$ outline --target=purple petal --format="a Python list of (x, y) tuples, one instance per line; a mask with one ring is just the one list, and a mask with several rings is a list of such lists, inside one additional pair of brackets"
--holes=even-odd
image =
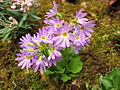
[(26, 65), (26, 63), (23, 64), (21, 69), (23, 69)]
[(26, 62), (22, 61), (17, 65), (20, 66), (24, 64)]
[(88, 13), (83, 13), (82, 12), (81, 17), (85, 17), (87, 14)]
[(65, 42), (66, 42), (66, 46), (69, 47), (70, 45), (69, 39), (66, 39)]
[(61, 47), (65, 48), (66, 47), (65, 44), (65, 40), (63, 40), (62, 44), (61, 42)]

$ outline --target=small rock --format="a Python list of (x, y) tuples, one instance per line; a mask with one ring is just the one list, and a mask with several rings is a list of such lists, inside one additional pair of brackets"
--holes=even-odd
[(75, 85), (77, 84), (77, 81), (75, 80), (70, 84)]
[(89, 3), (90, 2), (83, 2), (79, 5), (81, 5), (81, 7), (86, 8), (87, 8), (87, 7)]
[(0, 2), (3, 2), (3, 0), (0, 0)]

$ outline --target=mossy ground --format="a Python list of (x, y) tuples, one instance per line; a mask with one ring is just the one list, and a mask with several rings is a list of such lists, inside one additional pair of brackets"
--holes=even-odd
[[(55, 84), (55, 82), (53, 82), (47, 77), (46, 76), (46, 80), (41, 80), (41, 78), (39, 72), (35, 73), (31, 70), (27, 71), (24, 68), (23, 70), (18, 67), (18, 62), (15, 61), (16, 56), (15, 55), (19, 50), (18, 46), (16, 44), (12, 45), (5, 46), (4, 44), (0, 43), (0, 90), (58, 90), (61, 88), (67, 90), (86, 90), (85, 87), (85, 82), (90, 82), (90, 87), (93, 87), (93, 85), (98, 85), (99, 75), (104, 75), (108, 72), (115, 68), (120, 68), (120, 51), (117, 49), (120, 49), (116, 44), (120, 44), (120, 12), (114, 12), (110, 10), (109, 9), (108, 4), (109, 0), (80, 0), (80, 4), (74, 4), (66, 2), (64, 3), (60, 3), (59, 6), (60, 11), (62, 11), (66, 18), (64, 19), (68, 20), (70, 19), (70, 15), (71, 15), (75, 14), (78, 10), (82, 8), (84, 11), (88, 13), (87, 17), (91, 19), (95, 20), (96, 25), (94, 28), (95, 31), (91, 40), (91, 43), (83, 50), (80, 53), (81, 58), (84, 65), (82, 72), (79, 73), (79, 77), (74, 78), (70, 81), (68, 83), (59, 85), (60, 84)], [(46, 11), (48, 11), (52, 6), (52, 0), (40, 0), (40, 12), (37, 14), (40, 15), (43, 19)], [(41, 26), (42, 28), (43, 24), (42, 18), (40, 21), (40, 28)]]

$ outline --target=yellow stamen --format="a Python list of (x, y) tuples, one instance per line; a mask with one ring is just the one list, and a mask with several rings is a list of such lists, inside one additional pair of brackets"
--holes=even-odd
[(29, 46), (33, 46), (35, 45), (31, 42), (29, 42), (28, 44)]
[(47, 39), (46, 36), (42, 36), (42, 38), (41, 36), (42, 40), (46, 40)]
[(59, 28), (60, 26), (60, 24), (56, 24), (55, 27)]
[(77, 31), (73, 31), (73, 35), (76, 35)]
[(79, 18), (77, 17), (74, 19), (77, 21), (79, 21)]
[(41, 57), (40, 55), (38, 60), (42, 60), (42, 55)]
[(81, 39), (78, 37), (78, 36), (74, 39), (78, 41)]
[(64, 32), (62, 33), (62, 37), (68, 37), (68, 33)]
[(25, 60), (30, 60), (29, 56), (27, 56), (26, 55)]

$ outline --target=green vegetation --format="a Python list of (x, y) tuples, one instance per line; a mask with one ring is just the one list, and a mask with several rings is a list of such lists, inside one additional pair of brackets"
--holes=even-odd
[(100, 86), (95, 86), (91, 89), (94, 90), (120, 90), (120, 69), (113, 69), (112, 71), (108, 73), (105, 77), (101, 76), (100, 79), (99, 84), (100, 82)]
[(57, 82), (59, 82), (61, 79), (63, 82), (67, 82), (67, 81), (72, 79), (72, 77), (75, 77), (79, 75), (77, 73), (81, 71), (83, 66), (83, 65), (80, 60), (80, 56), (74, 53), (71, 49), (72, 48), (66, 48), (65, 50), (61, 52), (63, 56), (62, 55), (62, 60), (59, 62), (58, 62), (56, 66), (53, 66), (47, 69), (46, 73), (49, 77), (50, 75), (50, 78)]
[(12, 9), (10, 8), (11, 4), (12, 4), (10, 0), (6, 0), (2, 2), (0, 2), (0, 7), (1, 5), (0, 10), (0, 39), (2, 39), (2, 42), (11, 41), (9, 40), (13, 41), (15, 40), (28, 33), (35, 33), (31, 30), (38, 26), (38, 25), (34, 23), (37, 22), (40, 20), (40, 17), (36, 16), (36, 14), (38, 10), (37, 7), (38, 9), (38, 7), (34, 5), (32, 8), (34, 11), (31, 10), (31, 12), (23, 13), (18, 9)]

